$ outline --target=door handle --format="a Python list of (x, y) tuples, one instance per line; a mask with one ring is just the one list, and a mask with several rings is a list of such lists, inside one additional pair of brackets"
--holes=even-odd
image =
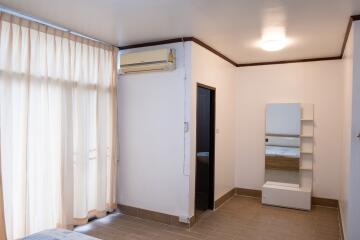
[(360, 140), (360, 132), (357, 136), (357, 138), (359, 138)]

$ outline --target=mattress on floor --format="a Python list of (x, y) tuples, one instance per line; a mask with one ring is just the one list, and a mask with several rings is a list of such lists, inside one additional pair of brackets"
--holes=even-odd
[(100, 239), (92, 237), (79, 233), (63, 229), (53, 229), (49, 230), (46, 230), (29, 236), (24, 238), (24, 240), (100, 240)]

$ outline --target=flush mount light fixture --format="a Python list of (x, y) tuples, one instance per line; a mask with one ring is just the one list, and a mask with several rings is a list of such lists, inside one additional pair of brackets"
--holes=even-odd
[(271, 39), (269, 40), (263, 40), (260, 42), (260, 46), (263, 50), (268, 51), (278, 51), (282, 49), (286, 46), (286, 40), (284, 39)]
[(261, 38), (257, 46), (266, 51), (275, 52), (273, 51), (278, 51), (282, 49), (288, 45), (289, 40), (286, 35), (286, 22), (287, 24), (286, 17), (286, 10), (281, 4), (281, 3), (276, 0), (274, 1), (269, 1), (269, 6), (268, 4), (263, 13), (262, 22)]

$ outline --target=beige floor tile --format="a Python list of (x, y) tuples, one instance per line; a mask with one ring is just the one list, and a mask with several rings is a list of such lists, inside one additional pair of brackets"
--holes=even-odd
[(228, 201), (215, 211), (210, 211), (203, 213), (198, 221), (190, 230), (125, 215), (119, 213), (110, 215), (102, 219), (96, 220), (82, 227), (76, 228), (76, 231), (105, 240), (182, 240), (213, 240), (217, 239), (224, 240), (313, 240), (338, 240), (340, 237), (339, 232), (338, 213), (337, 209), (314, 206), (311, 212), (262, 205), (259, 199), (237, 196)]

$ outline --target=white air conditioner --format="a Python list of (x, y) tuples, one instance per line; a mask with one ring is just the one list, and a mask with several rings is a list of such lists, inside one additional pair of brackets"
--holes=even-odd
[(119, 73), (122, 74), (143, 72), (154, 71), (169, 71), (175, 69), (175, 49), (159, 49), (157, 50), (145, 51), (132, 53), (122, 54), (120, 56), (120, 66)]

